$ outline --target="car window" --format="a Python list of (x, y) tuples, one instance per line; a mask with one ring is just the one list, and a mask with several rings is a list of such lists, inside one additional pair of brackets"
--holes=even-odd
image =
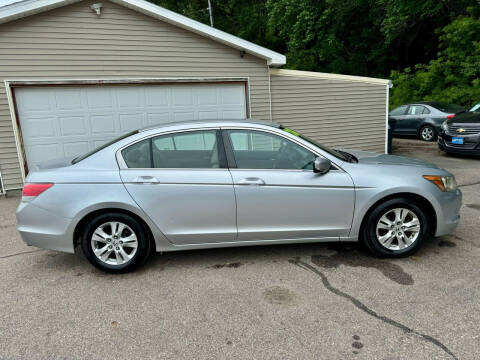
[(242, 169), (307, 169), (312, 170), (314, 161), (316, 157), (313, 153), (301, 146), (283, 137), (265, 132), (252, 130), (230, 130), (228, 132), (232, 146), (237, 168)]
[(146, 139), (138, 142), (122, 150), (122, 156), (128, 168), (152, 168), (151, 150), (151, 146), (150, 139)]
[(210, 131), (197, 131), (177, 133), (150, 138), (136, 143), (122, 150), (122, 156), (128, 168), (220, 168), (220, 162), (219, 150), (217, 144), (216, 130)]
[(478, 103), (472, 107), (469, 111), (471, 112), (475, 112), (480, 109), (480, 103)]
[(130, 132), (123, 135), (110, 141), (105, 143), (98, 147), (90, 151), (83, 155), (77, 157), (73, 159), (71, 163), (75, 164), (87, 158), (96, 153), (113, 144), (117, 142), (130, 136), (138, 133), (138, 129), (134, 131)]
[(407, 105), (403, 105), (403, 106), (398, 107), (393, 110), (389, 112), (389, 115), (393, 116), (397, 116), (404, 115), (406, 110), (408, 106)]
[(429, 109), (426, 107), (424, 107), (423, 114), (430, 114), (431, 113)]
[(408, 111), (407, 115), (419, 115), (423, 114), (424, 108), (424, 106), (418, 105), (411, 105), (408, 110)]
[(220, 168), (219, 155), (219, 150), (217, 144), (216, 130), (210, 131), (197, 131), (171, 134), (156, 137), (152, 139), (152, 155), (153, 167), (158, 168)]

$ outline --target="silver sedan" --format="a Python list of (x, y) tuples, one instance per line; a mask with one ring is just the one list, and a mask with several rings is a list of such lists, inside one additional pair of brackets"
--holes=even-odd
[(80, 245), (88, 260), (95, 266), (106, 271), (117, 272), (131, 270), (146, 260), (152, 250), (160, 252), (207, 248), (310, 242), (336, 242), (361, 241), (376, 255), (388, 257), (408, 256), (417, 250), (428, 237), (450, 234), (458, 224), (461, 195), (452, 174), (434, 165), (408, 158), (366, 152), (333, 150), (314, 142), (293, 130), (276, 124), (250, 121), (201, 121), (170, 124), (135, 131), (73, 160), (43, 164), (32, 170), (27, 177), (21, 202), (17, 210), (18, 230), (26, 243), (33, 246), (72, 253)]

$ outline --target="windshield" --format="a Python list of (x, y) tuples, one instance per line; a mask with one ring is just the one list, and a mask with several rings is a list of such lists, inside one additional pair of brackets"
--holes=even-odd
[(75, 164), (83, 160), (101, 150), (115, 143), (116, 142), (121, 140), (130, 136), (138, 133), (138, 129), (134, 131), (130, 132), (112, 140), (90, 151), (83, 155), (77, 157), (72, 160), (72, 164)]
[(480, 109), (480, 103), (477, 103), (477, 104), (473, 106), (470, 110), (470, 112), (475, 112)]
[(293, 130), (280, 125), (280, 129), (301, 138), (302, 139), (317, 147), (333, 156), (334, 156), (344, 161), (350, 161), (346, 154), (342, 153), (338, 151), (327, 147), (327, 146), (320, 144), (317, 142)]

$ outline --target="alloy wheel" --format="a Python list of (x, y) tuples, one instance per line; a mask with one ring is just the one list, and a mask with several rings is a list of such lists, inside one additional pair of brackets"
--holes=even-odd
[(99, 226), (93, 233), (91, 239), (91, 245), (94, 255), (102, 262), (111, 265), (122, 265), (130, 261), (136, 254), (138, 246), (138, 241), (137, 236), (133, 230), (127, 225), (121, 222), (115, 221), (110, 221)]
[(422, 129), (421, 134), (422, 139), (426, 141), (431, 141), (434, 137), (434, 131), (431, 127), (427, 126)]
[(404, 208), (396, 208), (389, 210), (381, 216), (376, 226), (376, 234), (378, 242), (385, 248), (394, 251), (403, 250), (412, 246), (419, 236), (421, 231), (421, 225), (418, 216), (411, 210)]

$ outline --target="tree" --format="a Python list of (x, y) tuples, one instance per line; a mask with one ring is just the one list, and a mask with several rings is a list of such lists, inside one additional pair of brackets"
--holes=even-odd
[(394, 85), (392, 90), (391, 105), (395, 106), (413, 101), (426, 100), (434, 100), (455, 103), (469, 107), (480, 100), (480, 22), (476, 13), (477, 8), (469, 8), (470, 16), (460, 16), (438, 32), (439, 40), (439, 49), (438, 56), (427, 64), (422, 64), (407, 68), (403, 71), (393, 71), (391, 75)]

